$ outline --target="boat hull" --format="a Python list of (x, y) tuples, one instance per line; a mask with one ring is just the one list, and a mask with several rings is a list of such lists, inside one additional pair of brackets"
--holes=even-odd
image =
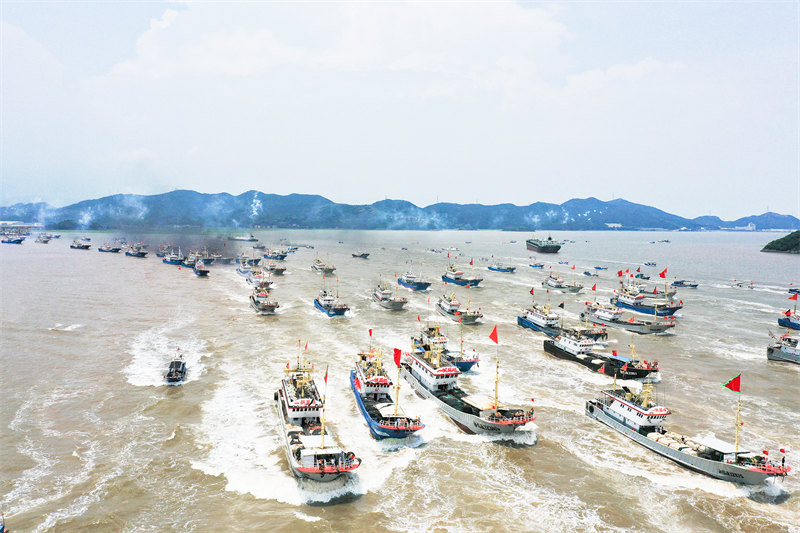
[(146, 257), (148, 252), (135, 252), (127, 251), (126, 250), (125, 255), (131, 257), (144, 258)]
[(606, 326), (611, 326), (627, 330), (639, 334), (655, 334), (664, 333), (675, 327), (675, 323), (658, 323), (639, 321), (632, 323), (625, 321), (614, 321), (603, 319), (590, 313), (581, 313), (581, 319), (587, 317), (594, 322)]
[(107, 253), (119, 253), (121, 249), (117, 248), (106, 249), (102, 248), (98, 248), (99, 253), (100, 252)]
[(457, 410), (440, 399), (420, 383), (414, 375), (405, 366), (401, 370), (401, 376), (407, 381), (418, 395), (423, 398), (432, 400), (454, 423), (466, 433), (471, 434), (509, 434), (514, 432), (521, 425), (503, 424), (496, 424), (483, 419), (477, 416)]
[(464, 286), (477, 287), (483, 279), (478, 278), (472, 279), (454, 279), (450, 278), (445, 275), (442, 275), (442, 280), (446, 283), (450, 283), (455, 284), (460, 286)]
[(537, 324), (522, 316), (517, 316), (517, 324), (520, 326), (538, 331), (543, 333), (551, 337), (554, 337), (560, 334), (560, 328), (556, 327), (551, 327), (541, 326)]
[(368, 426), (373, 437), (379, 440), (389, 438), (405, 438), (413, 434), (417, 430), (413, 429), (402, 429), (388, 428), (383, 426), (370, 415), (361, 395), (356, 386), (356, 374), (355, 370), (350, 370), (350, 381), (351, 389), (353, 393), (358, 407)]
[(556, 253), (560, 250), (561, 246), (557, 244), (541, 244), (530, 239), (526, 240), (526, 246), (527, 250), (542, 253), (548, 253), (552, 254)]
[(259, 314), (264, 315), (272, 315), (276, 314), (276, 309), (280, 306), (276, 303), (266, 304), (259, 303), (252, 295), (249, 298), (252, 306)]
[(606, 413), (599, 402), (591, 400), (586, 403), (585, 411), (586, 415), (597, 420), (643, 446), (691, 470), (722, 480), (741, 484), (756, 485), (763, 483), (770, 475), (766, 473), (752, 470), (739, 466), (693, 456), (654, 441), (624, 425)]
[(408, 300), (394, 300), (396, 299), (388, 300), (383, 300), (373, 295), (373, 300), (377, 302), (380, 306), (386, 309), (394, 311), (401, 311), (408, 302)]
[(436, 307), (437, 311), (444, 316), (449, 318), (456, 322), (460, 322), (464, 325), (475, 325), (482, 317), (482, 315), (472, 315), (464, 313), (456, 314), (443, 309), (437, 302)]
[(549, 284), (545, 281), (546, 282), (542, 282), (542, 286), (548, 289), (560, 291), (566, 293), (579, 293), (583, 288), (583, 286), (567, 285), (558, 286), (554, 286)]
[(314, 304), (316, 308), (330, 317), (344, 316), (349, 309), (350, 308), (344, 307), (339, 307), (329, 308), (325, 307), (320, 303), (318, 299), (314, 299)]
[(489, 266), (488, 270), (496, 272), (510, 273), (514, 273), (516, 269), (516, 267), (503, 267), (501, 268)]
[(597, 354), (585, 354), (585, 358), (581, 358), (557, 346), (553, 340), (544, 340), (544, 351), (563, 360), (575, 362), (592, 370), (597, 371), (603, 367), (604, 374), (611, 376), (615, 375), (620, 379), (642, 379), (658, 370), (633, 368), (629, 366), (627, 370), (622, 370), (623, 363)]
[(414, 291), (425, 291), (429, 289), (431, 285), (431, 282), (416, 281), (410, 283), (398, 278), (398, 284)]
[(791, 362), (796, 364), (800, 364), (800, 354), (795, 354), (787, 352), (779, 348), (771, 347), (767, 347), (767, 356), (768, 360), (786, 362)]
[(778, 318), (778, 324), (783, 327), (792, 328), (790, 329), (800, 330), (800, 322), (796, 321), (792, 321), (791, 319), (787, 318)]
[(674, 316), (676, 312), (682, 309), (682, 307), (673, 306), (659, 307), (639, 306), (620, 301), (613, 297), (610, 302), (618, 307), (628, 309), (643, 314), (662, 316)]

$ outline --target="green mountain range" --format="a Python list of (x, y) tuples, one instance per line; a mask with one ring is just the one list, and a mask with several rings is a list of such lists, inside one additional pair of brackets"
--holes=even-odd
[(561, 204), (538, 202), (526, 206), (438, 203), (422, 208), (403, 200), (385, 200), (366, 205), (339, 204), (317, 195), (290, 194), (285, 196), (252, 191), (235, 196), (226, 193), (206, 194), (185, 189), (156, 195), (120, 194), (81, 202), (58, 208), (42, 203), (17, 204), (0, 208), (0, 219), (40, 223), (51, 229), (102, 229), (147, 228), (153, 229), (222, 227), (231, 228), (251, 228), (256, 227), (432, 230), (449, 229), (552, 230), (605, 230), (612, 229), (635, 230), (653, 229), (674, 230), (704, 230), (731, 229), (755, 224), (756, 229), (800, 229), (800, 220), (793, 216), (770, 213), (728, 221), (709, 216), (688, 219), (651, 207), (622, 200), (602, 201), (595, 198), (573, 199)]

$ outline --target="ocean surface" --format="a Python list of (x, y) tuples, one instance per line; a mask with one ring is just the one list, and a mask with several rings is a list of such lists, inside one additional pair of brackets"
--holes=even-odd
[[(148, 243), (152, 254), (144, 259), (96, 252), (98, 246), (120, 234), (90, 233), (93, 245), (90, 251), (70, 250), (71, 232), (47, 244), (0, 245), (0, 363), (0, 508), (11, 531), (721, 531), (800, 532), (800, 366), (766, 361), (767, 332), (778, 333), (777, 317), (790, 306), (788, 286), (800, 283), (800, 256), (759, 253), (763, 244), (781, 235), (769, 233), (560, 232), (553, 237), (572, 240), (556, 256), (539, 255), (546, 268), (533, 270), (522, 232), (255, 231), (261, 241), (275, 246), (281, 238), (315, 246), (288, 256), (273, 295), (281, 303), (278, 316), (259, 317), (248, 304), (249, 287), (232, 266), (212, 265), (209, 279), (196, 278), (190, 269), (166, 265), (154, 256), (159, 243), (222, 245), (229, 256), (244, 244), (220, 240), (218, 235), (125, 235)], [(640, 358), (661, 362), (659, 396), (672, 411), (669, 426), (688, 435), (711, 435), (733, 442), (737, 395), (719, 385), (742, 372), (742, 446), (778, 458), (783, 447), (793, 475), (759, 487), (742, 487), (693, 473), (641, 447), (584, 414), (584, 405), (613, 379), (544, 353), (544, 336), (515, 324), (534, 287), (538, 302), (547, 300), (541, 284), (550, 267), (572, 280), (572, 264), (580, 282), (598, 289), (574, 295), (550, 294), (552, 305), (564, 302), (564, 324), (576, 324), (586, 299), (608, 300), (618, 283), (617, 270), (640, 268), (658, 281), (658, 272), (700, 282), (698, 290), (682, 289), (677, 296), (685, 302), (672, 336), (637, 336), (609, 327), (609, 347), (627, 355), (632, 341)], [(536, 407), (538, 420), (508, 441), (461, 433), (436, 407), (416, 397), (403, 381), (400, 401), (408, 415), (420, 415), (427, 427), (407, 442), (373, 440), (349, 390), (348, 374), (357, 352), (369, 346), (369, 328), (376, 346), (408, 350), (421, 321), (438, 320), (456, 347), (459, 328), (433, 311), (433, 302), (447, 291), (485, 312), (483, 323), (463, 330), (465, 348), (481, 353), (481, 366), (460, 378), (465, 390), (492, 395), (495, 355), (500, 357), (500, 399), (507, 404)], [(318, 369), (317, 380), (329, 366), (327, 419), (339, 442), (364, 460), (354, 477), (325, 485), (296, 481), (286, 463), (273, 397), (287, 361), (297, 356), (298, 342), (309, 345), (304, 354)], [(409, 267), (434, 282), (430, 293), (403, 292), (411, 301), (402, 313), (383, 310), (369, 299), (380, 278), (392, 282)], [(311, 303), (324, 282), (309, 266), (316, 256), (334, 262), (337, 272), (326, 281), (353, 308), (348, 318), (330, 320)], [(469, 260), (485, 280), (480, 288), (445, 287), (440, 277), (450, 259), (469, 274)], [(162, 376), (178, 347), (189, 365), (188, 379), (181, 387), (165, 387)], [(489, 272), (490, 257), (518, 267), (516, 274)], [(597, 265), (609, 267), (596, 279), (581, 274)], [(754, 281), (753, 289), (732, 287), (734, 280)], [(487, 336), (497, 324), (499, 349)], [(369, 251), (367, 261), (350, 257), (357, 250)]]

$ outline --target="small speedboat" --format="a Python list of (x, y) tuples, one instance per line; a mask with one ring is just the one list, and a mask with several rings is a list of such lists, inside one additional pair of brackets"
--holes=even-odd
[(185, 379), (187, 371), (186, 364), (181, 355), (179, 357), (170, 362), (167, 372), (164, 376), (165, 380), (168, 385), (180, 385)]
[(207, 277), (210, 271), (209, 269), (202, 260), (197, 260), (194, 265), (193, 270), (196, 276), (201, 277)]

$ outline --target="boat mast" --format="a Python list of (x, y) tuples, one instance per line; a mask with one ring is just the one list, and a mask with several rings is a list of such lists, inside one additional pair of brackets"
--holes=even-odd
[(397, 377), (395, 389), (396, 390), (395, 397), (394, 416), (396, 417), (398, 413), (399, 402), (400, 380), (400, 372), (401, 368), (398, 364), (397, 369)]
[(740, 416), (741, 398), (741, 394), (737, 401), (736, 423), (735, 446), (735, 451), (734, 460), (735, 462), (738, 458), (739, 436), (741, 423)]
[(498, 408), (498, 402), (499, 380), (499, 354), (496, 358), (496, 373), (495, 384), (494, 405), (494, 409), (497, 410)]
[(325, 383), (325, 392), (323, 398), (323, 403), (321, 417), (321, 448), (324, 449), (325, 422), (325, 409), (327, 390), (327, 383), (328, 367), (326, 364)]

